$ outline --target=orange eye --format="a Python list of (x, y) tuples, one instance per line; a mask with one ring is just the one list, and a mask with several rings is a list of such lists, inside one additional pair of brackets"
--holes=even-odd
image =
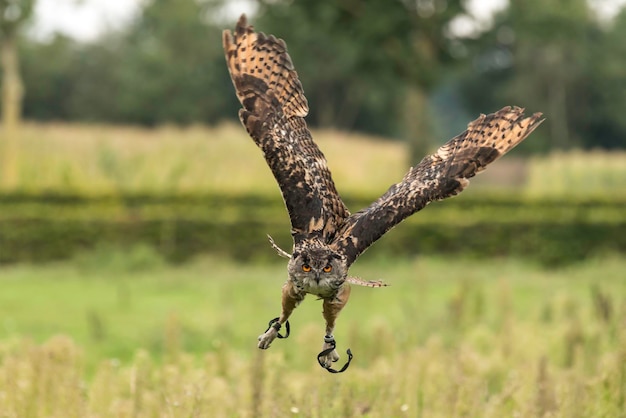
[(309, 265), (305, 264), (302, 265), (302, 270), (305, 272), (309, 272), (311, 271), (311, 267)]
[(330, 265), (326, 265), (323, 269), (324, 272), (328, 273), (332, 271), (332, 266)]

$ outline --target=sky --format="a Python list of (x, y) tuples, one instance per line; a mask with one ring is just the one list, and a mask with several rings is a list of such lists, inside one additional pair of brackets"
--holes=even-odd
[(34, 18), (30, 32), (38, 38), (45, 38), (56, 32), (61, 32), (72, 37), (82, 40), (93, 40), (108, 29), (120, 27), (131, 20), (134, 15), (138, 12), (141, 0), (38, 0), (34, 12)]
[[(122, 27), (136, 15), (142, 2), (147, 0), (37, 0), (33, 23), (30, 30), (32, 35), (44, 39), (57, 31), (83, 41), (93, 40), (108, 29)], [(468, 0), (468, 7), (479, 22), (488, 23), (493, 12), (504, 7), (508, 0)], [(589, 0), (602, 18), (609, 19), (622, 7), (626, 5), (626, 0)], [(230, 0), (229, 8), (236, 17), (243, 11), (248, 13), (250, 9), (250, 0)], [(461, 21), (457, 30), (463, 31), (472, 29), (470, 23)]]

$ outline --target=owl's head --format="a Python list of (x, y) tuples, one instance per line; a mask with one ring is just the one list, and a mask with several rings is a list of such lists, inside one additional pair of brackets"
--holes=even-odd
[(337, 291), (344, 282), (347, 275), (347, 265), (346, 258), (340, 254), (326, 247), (310, 247), (301, 249), (296, 248), (288, 264), (288, 271), (290, 278), (297, 287), (309, 293), (315, 294), (319, 296), (328, 296)]

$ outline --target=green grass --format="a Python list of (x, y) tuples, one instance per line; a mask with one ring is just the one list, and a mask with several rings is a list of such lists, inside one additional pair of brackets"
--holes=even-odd
[(382, 289), (354, 288), (350, 302), (341, 314), (335, 335), (341, 352), (351, 347), (356, 359), (344, 375), (329, 375), (314, 360), (321, 347), (323, 328), (320, 302), (310, 296), (291, 317), (292, 334), (288, 340), (276, 340), (268, 352), (256, 349), (256, 336), (264, 331), (268, 320), (278, 314), (281, 286), (286, 277), (284, 264), (239, 265), (227, 260), (206, 257), (180, 267), (164, 265), (151, 250), (139, 247), (125, 254), (105, 249), (79, 257), (75, 262), (35, 267), (24, 264), (0, 269), (0, 417), (179, 417), (284, 416), (329, 417), (345, 416), (490, 417), (520, 416), (557, 417), (621, 417), (626, 409), (626, 301), (625, 260), (617, 258), (594, 259), (565, 268), (550, 270), (508, 259), (481, 261), (422, 258), (411, 260), (374, 260), (366, 256), (354, 266), (352, 273), (368, 279), (382, 278), (392, 286)]

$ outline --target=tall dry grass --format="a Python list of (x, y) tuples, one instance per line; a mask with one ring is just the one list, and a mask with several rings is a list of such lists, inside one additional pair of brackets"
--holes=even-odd
[(533, 196), (605, 196), (609, 198), (626, 198), (626, 151), (604, 151), (596, 150), (587, 152), (579, 151), (572, 151), (567, 153), (556, 152), (548, 156), (539, 156), (531, 158), (529, 162), (529, 171), (525, 189), (527, 193)]
[[(157, 193), (276, 193), (277, 188), (260, 152), (239, 125), (225, 124), (212, 128), (198, 126), (183, 128), (168, 126), (152, 129), (133, 127), (77, 124), (44, 124), (28, 123), (23, 128), (18, 145), (18, 183), (12, 186), (0, 180), (0, 190), (13, 190), (36, 193), (49, 191), (88, 194), (108, 194), (122, 192)], [(514, 190), (534, 196), (593, 195), (626, 195), (626, 152), (571, 152), (521, 159), (514, 151), (472, 181), (474, 189), (501, 190)], [(373, 196), (381, 194), (392, 184), (399, 181), (412, 163), (407, 160), (408, 152), (405, 144), (363, 135), (331, 131), (313, 131), (314, 137), (326, 156), (340, 193)]]
[(0, 371), (0, 402), (3, 418), (60, 417), (66, 418), (213, 417), (415, 417), (622, 417), (625, 408), (626, 351), (607, 352), (598, 357), (590, 372), (583, 363), (564, 370), (527, 347), (545, 337), (511, 323), (512, 330), (505, 335), (476, 330), (458, 347), (451, 349), (435, 336), (422, 346), (402, 353), (378, 358), (368, 368), (354, 367), (341, 376), (327, 374), (315, 366), (300, 372), (292, 371), (281, 352), (258, 353), (254, 360), (247, 361), (227, 351), (207, 354), (199, 358), (181, 353), (176, 361), (159, 364), (146, 351), (139, 351), (131, 364), (121, 364), (114, 360), (103, 360), (91, 382), (86, 382), (82, 376), (80, 348), (66, 337), (56, 337), (39, 346), (24, 344), (4, 356)]
[[(198, 126), (189, 128), (163, 127), (157, 129), (88, 125), (47, 124), (27, 124), (22, 133), (19, 156), (19, 190), (34, 192), (52, 191), (73, 192), (84, 194), (103, 194), (121, 192), (160, 193), (273, 193), (278, 190), (261, 153), (239, 125), (225, 124), (210, 129)], [(390, 184), (402, 177), (404, 148), (401, 144), (380, 141), (370, 138), (332, 132), (316, 132), (316, 138), (327, 157), (337, 183), (341, 185), (348, 183), (351, 192), (369, 193), (373, 189), (385, 190)]]
[[(292, 316), (292, 336), (275, 342), (267, 352), (255, 348), (255, 337), (277, 310), (284, 266), (239, 265), (209, 258), (187, 266), (125, 271), (119, 266), (74, 268), (67, 264), (44, 267), (16, 267), (0, 271), (2, 286), (12, 297), (0, 295), (4, 334), (12, 326), (13, 334), (0, 340), (0, 417), (290, 417), (622, 417), (626, 408), (626, 289), (621, 279), (625, 261), (618, 258), (592, 260), (580, 265), (556, 270), (544, 270), (511, 260), (497, 260), (487, 264), (476, 261), (421, 258), (413, 261), (368, 263), (354, 266), (363, 277), (385, 277), (393, 286), (381, 290), (354, 288), (351, 302), (341, 316), (336, 336), (345, 360), (345, 349), (351, 346), (356, 358), (343, 375), (331, 375), (318, 366), (314, 357), (320, 348), (323, 325), (318, 300), (306, 300)], [(130, 345), (134, 353), (120, 357), (102, 355), (98, 347), (105, 344)], [(105, 331), (100, 337), (84, 329), (95, 326), (84, 317), (98, 311)], [(120, 295), (120, 283), (126, 283), (128, 296)], [(158, 345), (148, 332), (157, 331)]]

